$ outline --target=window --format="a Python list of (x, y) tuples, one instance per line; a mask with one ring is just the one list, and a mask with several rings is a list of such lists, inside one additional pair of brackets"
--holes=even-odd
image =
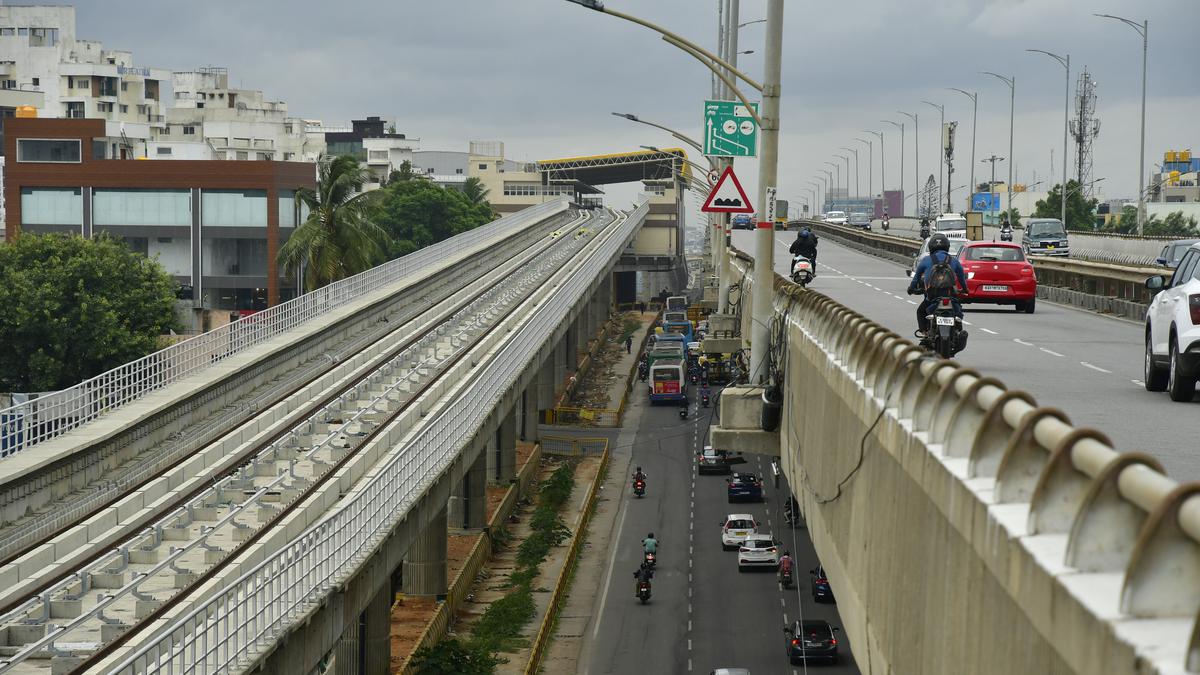
[(128, 83), (123, 81), (120, 84), (120, 90), (123, 91), (127, 91), (127, 89)]
[(172, 155), (173, 149), (170, 147), (163, 147), (159, 146), (161, 147), (156, 148), (156, 154), (161, 156), (168, 155)]
[(203, 102), (197, 102), (196, 106), (198, 109), (203, 108), (205, 107), (205, 103)]
[(244, 151), (236, 151), (236, 160), (248, 160), (248, 152)]
[(460, 175), (464, 173), (464, 170), (460, 168), (458, 168), (454, 171), (456, 171), (456, 174)]
[(127, 113), (128, 111), (128, 105), (124, 104), (120, 104), (119, 109), (121, 113)]
[(3, 80), (3, 89), (16, 89), (17, 85), (16, 80)]
[(265, 227), (267, 223), (267, 198), (265, 190), (204, 190), (202, 196), (202, 221), (204, 226), (224, 226)]
[(29, 28), (18, 28), (16, 33), (20, 36), (28, 36), (29, 32)]
[(189, 190), (125, 189), (95, 188), (93, 195), (93, 223), (98, 226), (140, 225), (149, 226), (189, 226), (191, 222), (191, 196)]
[(40, 86), (40, 78), (36, 77), (35, 77), (31, 79), (31, 84), (34, 86)]
[(183, 126), (183, 135), (195, 135), (195, 126)]
[(378, 160), (385, 161), (389, 158), (389, 154), (387, 150), (370, 150), (368, 160)]
[(295, 191), (282, 189), (278, 191), (278, 214), (280, 227), (295, 227), (297, 223), (297, 202), (295, 198)]
[(15, 36), (15, 28), (11, 27), (0, 28), (0, 37), (7, 36)]
[(86, 89), (90, 87), (90, 83), (88, 78), (85, 77), (81, 78), (75, 78), (75, 88)]
[(272, 158), (269, 153), (258, 152), (257, 155), (257, 159), (260, 161), (268, 161)]
[(83, 207), (81, 189), (77, 188), (21, 188), (21, 224), (26, 225), (83, 225)]
[(17, 146), (18, 162), (44, 162), (77, 163), (81, 161), (81, 142), (77, 139), (56, 140), (34, 139), (17, 139)]
[(1182, 259), (1179, 266), (1173, 276), (1171, 286), (1177, 287), (1186, 283), (1191, 277), (1194, 270), (1197, 266), (1197, 261), (1200, 260), (1200, 253), (1193, 251), (1188, 251)]
[(92, 145), (93, 145), (92, 156), (93, 160), (99, 160), (107, 158), (107, 145), (105, 141), (101, 140), (93, 140)]
[(487, 169), (487, 164), (485, 163), (481, 163), (478, 165), (478, 169), (482, 171)]
[(1024, 261), (1024, 256), (1021, 249), (1017, 247), (1001, 246), (974, 246), (966, 249), (966, 254), (965, 259), (976, 261), (992, 261), (1015, 262)]

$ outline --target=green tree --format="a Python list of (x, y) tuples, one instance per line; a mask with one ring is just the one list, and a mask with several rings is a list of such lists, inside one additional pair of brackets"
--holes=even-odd
[[(1197, 228), (1197, 220), (1193, 217), (1185, 217), (1181, 211), (1177, 211), (1167, 214), (1161, 221), (1156, 218), (1148, 219), (1144, 226), (1143, 234), (1153, 236), (1169, 236), (1183, 238), (1187, 238), (1200, 236), (1200, 232)], [(1134, 220), (1136, 232), (1136, 208), (1135, 210)]]
[(1015, 207), (1011, 207), (1013, 208), (1008, 209), (1006, 213), (1009, 223), (1015, 228), (1021, 221), (1021, 216), (1020, 211)]
[(486, 204), (489, 195), (489, 191), (478, 177), (468, 177), (464, 183), (461, 191), (471, 204)]
[[(1068, 180), (1067, 185), (1067, 221), (1065, 225), (1069, 230), (1094, 231), (1095, 211), (1099, 200), (1093, 199), (1084, 199), (1077, 180)], [(1057, 184), (1051, 190), (1045, 200), (1037, 201), (1033, 217), (1042, 218), (1061, 218), (1061, 198), (1062, 184)]]
[(179, 327), (175, 312), (175, 283), (158, 263), (130, 250), (121, 240), (102, 235), (90, 240), (78, 236), (21, 234), (11, 244), (0, 244), (0, 343), (0, 391), (34, 392), (63, 389), (153, 352), (160, 336)]
[(387, 234), (368, 218), (371, 203), (375, 198), (375, 192), (361, 192), (363, 185), (371, 180), (371, 173), (352, 156), (344, 155), (320, 163), (317, 189), (301, 189), (295, 194), (309, 209), (309, 215), (279, 250), (278, 261), (289, 274), (303, 268), (305, 290), (309, 291), (364, 271), (383, 261)]
[(473, 641), (461, 641), (455, 638), (446, 638), (431, 647), (422, 648), (413, 655), (411, 666), (418, 675), (491, 675), (500, 661), (486, 647)]
[(395, 258), (490, 222), (493, 218), (491, 207), (486, 202), (473, 203), (462, 191), (444, 188), (426, 180), (408, 180), (389, 184), (381, 193), (381, 197), (372, 212), (372, 217), (390, 237), (388, 257)]

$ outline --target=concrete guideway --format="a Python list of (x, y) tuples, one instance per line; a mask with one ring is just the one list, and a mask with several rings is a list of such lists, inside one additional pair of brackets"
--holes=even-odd
[[(343, 469), (340, 474), (364, 476), (352, 488), (342, 490), (336, 507), (289, 545), (267, 546), (236, 564), (246, 574), (192, 611), (184, 609), (160, 624), (171, 637), (153, 638), (117, 668), (123, 673), (164, 667), (167, 659), (184, 659), (190, 645), (220, 645), (207, 668), (220, 668), (235, 662), (246, 668), (258, 661), (267, 672), (307, 671), (334, 645), (328, 638), (357, 631), (359, 612), (382, 606), (386, 633), (386, 571), (396, 569), (405, 556), (405, 583), (423, 584), (427, 555), (436, 556), (437, 543), (420, 535), (443, 516), (448, 491), (482, 455), (479, 443), (500, 425), (503, 430), (506, 416), (551, 353), (563, 353), (561, 338), (569, 333), (568, 348), (581, 331), (570, 328), (572, 320), (594, 326), (597, 306), (593, 294), (611, 286), (596, 287), (593, 279), (605, 277), (647, 213), (645, 206), (602, 230), (580, 233), (589, 240), (571, 268), (556, 273), (534, 299), (522, 303), (522, 319), (509, 330), (491, 334), (479, 345), (486, 353), (447, 377), (454, 384), (426, 414), (421, 430), (387, 429), (367, 451), (377, 453), (380, 461)], [(295, 627), (304, 649), (273, 650)], [(344, 588), (332, 605), (324, 602), (329, 591)], [(229, 621), (212, 624), (207, 618), (218, 614)], [(376, 621), (368, 618), (368, 631)]]
[[(1060, 411), (1039, 406), (1033, 397), (956, 363), (929, 356), (906, 339), (816, 291), (800, 289), (777, 275), (774, 286), (776, 312), (783, 314), (788, 339), (781, 441), (782, 461), (835, 590), (860, 662), (882, 672), (958, 673), (1073, 672), (1083, 673), (1194, 672), (1200, 592), (1191, 573), (1200, 554), (1200, 501), (1193, 486), (1174, 483), (1151, 456), (1115, 453), (1101, 432), (1069, 425)], [(753, 262), (741, 254), (731, 262), (739, 275)]]
[[(130, 626), (155, 617), (163, 603), (163, 592), (173, 593), (168, 603), (179, 601), (190, 586), (205, 581), (242, 548), (255, 543), (262, 531), (310, 493), (316, 494), (331, 476), (349, 462), (357, 446), (368, 444), (378, 427), (399, 418), (412, 427), (446, 387), (435, 385), (497, 321), (502, 320), (541, 280), (558, 268), (588, 239), (574, 235), (540, 241), (467, 288), (480, 286), (485, 292), (471, 291), (447, 311), (436, 309), (398, 349), (378, 344), (374, 350), (386, 352), (358, 368), (373, 371), (365, 377), (339, 379), (332, 389), (344, 392), (335, 398), (322, 394), (328, 402), (311, 417), (263, 446), (259, 456), (235, 474), (123, 546), (114, 560), (104, 560), (72, 575), (85, 581), (81, 587), (68, 578), (59, 591), (31, 600), (28, 612), (37, 617), (47, 599), (63, 618), (81, 614), (36, 642), (25, 646), (10, 663), (38, 654), (51, 645), (71, 645), (69, 652), (56, 660), (79, 659), (101, 645), (110, 650), (115, 639), (130, 639)], [(6, 621), (22, 623), (30, 616), (23, 610), (9, 614)], [(583, 225), (591, 216), (583, 214), (570, 227)], [(301, 400), (310, 400), (315, 392), (302, 392)], [(47, 665), (46, 661), (27, 661), (26, 665)], [(89, 610), (81, 615), (83, 602), (88, 602)], [(74, 600), (57, 600), (59, 594)]]

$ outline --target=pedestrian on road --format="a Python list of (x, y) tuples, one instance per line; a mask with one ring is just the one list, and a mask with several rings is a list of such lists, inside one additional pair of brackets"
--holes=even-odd
[(632, 336), (627, 336), (625, 341), (625, 345), (627, 350), (627, 354), (631, 354), (632, 342)]

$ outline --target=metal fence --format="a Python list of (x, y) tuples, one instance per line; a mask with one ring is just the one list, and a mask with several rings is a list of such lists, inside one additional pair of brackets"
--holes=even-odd
[(593, 288), (595, 278), (610, 264), (648, 213), (646, 202), (610, 231), (607, 238), (541, 306), (479, 373), (472, 388), (474, 395), (462, 397), (463, 405), (442, 412), (350, 498), (283, 548), (157, 635), (113, 671), (133, 675), (137, 673), (205, 674), (223, 672), (247, 666), (335, 588), (349, 579), (467, 444), (507, 389), (512, 385), (564, 317)]
[(68, 389), (43, 395), (36, 399), (0, 410), (0, 458), (9, 457), (38, 443), (60, 435), (108, 412), (197, 373), (212, 365), (276, 337), (285, 332), (411, 275), (428, 272), (464, 249), (480, 249), (537, 221), (566, 210), (569, 206), (565, 200), (555, 200), (512, 214), (474, 231), (466, 232), (349, 278), (339, 281), (258, 313), (182, 342), (94, 377)]
[(548, 436), (544, 435), (539, 439), (543, 454), (574, 457), (591, 456), (601, 456), (608, 447), (608, 440), (604, 438), (572, 437), (566, 436)]

